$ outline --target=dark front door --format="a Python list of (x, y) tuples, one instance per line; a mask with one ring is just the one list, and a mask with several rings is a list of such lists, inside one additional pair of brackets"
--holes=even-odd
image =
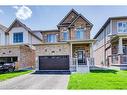
[(69, 70), (69, 55), (63, 55), (65, 56), (58, 55), (60, 56), (40, 56), (39, 59), (39, 70)]
[(78, 59), (78, 64), (81, 65), (85, 64), (86, 62), (85, 63), (85, 58), (83, 50), (79, 50), (77, 53)]

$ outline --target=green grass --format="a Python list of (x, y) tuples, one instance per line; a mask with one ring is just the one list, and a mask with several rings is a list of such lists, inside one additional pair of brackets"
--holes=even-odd
[(26, 74), (32, 72), (32, 70), (24, 70), (20, 71), (16, 71), (9, 73), (0, 74), (0, 81), (1, 81), (15, 77)]
[(71, 75), (70, 78), (68, 86), (68, 89), (96, 89), (94, 90), (99, 89), (108, 89), (106, 90), (111, 89), (127, 89), (127, 71), (123, 71), (107, 70), (95, 70), (91, 71), (92, 72), (86, 74), (82, 74), (76, 73)]

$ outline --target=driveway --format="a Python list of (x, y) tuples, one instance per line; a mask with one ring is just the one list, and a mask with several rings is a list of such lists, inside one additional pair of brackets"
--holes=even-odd
[(69, 75), (53, 75), (49, 74), (51, 75), (37, 74), (26, 74), (28, 75), (24, 75), (14, 78), (1, 82), (0, 83), (0, 89), (67, 89), (67, 87), (69, 79)]

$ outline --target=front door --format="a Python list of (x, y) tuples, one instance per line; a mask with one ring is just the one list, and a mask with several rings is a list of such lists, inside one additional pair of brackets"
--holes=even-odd
[(84, 51), (82, 50), (78, 50), (77, 54), (78, 60), (78, 64), (81, 65), (85, 64), (85, 60)]

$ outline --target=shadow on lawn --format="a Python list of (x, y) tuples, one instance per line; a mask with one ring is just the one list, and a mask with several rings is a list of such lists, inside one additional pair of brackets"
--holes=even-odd
[(72, 73), (69, 71), (36, 71), (31, 74), (39, 74), (40, 75), (41, 74), (52, 75), (56, 74), (54, 75), (70, 75)]
[(0, 74), (4, 74), (15, 73), (26, 72), (30, 70), (19, 70), (17, 71), (10, 72), (4, 71), (6, 72), (0, 72)]
[(94, 73), (111, 73), (115, 74), (119, 71), (115, 70), (92, 70), (89, 72)]

